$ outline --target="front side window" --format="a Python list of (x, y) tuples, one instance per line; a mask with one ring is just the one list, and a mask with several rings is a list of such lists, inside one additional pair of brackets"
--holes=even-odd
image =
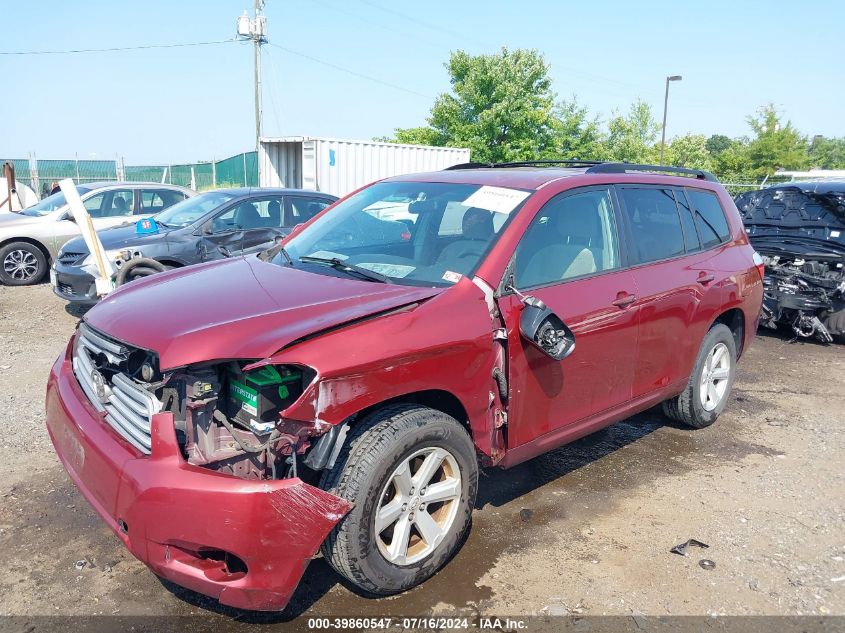
[(670, 189), (629, 187), (619, 187), (619, 193), (624, 202), (625, 212), (630, 228), (633, 245), (633, 253), (636, 263), (653, 262), (678, 256), (685, 253), (684, 235), (678, 210), (673, 193)]
[(687, 193), (690, 199), (694, 212), (703, 247), (710, 248), (728, 240), (730, 236), (730, 230), (723, 210), (717, 196), (710, 192), (688, 189)]
[[(313, 260), (333, 261), (337, 260), (386, 276), (393, 282), (414, 285), (451, 285), (475, 270), (512, 214), (523, 204), (531, 192), (516, 189), (465, 184), (391, 181), (372, 185), (338, 204), (288, 241), (284, 247), (296, 264), (317, 272), (332, 274), (328, 265)], [(273, 262), (284, 266), (286, 260), (279, 255)], [(445, 221), (449, 230), (441, 230)], [(444, 219), (448, 210), (450, 220)]]
[(282, 213), (283, 203), (282, 196), (269, 198), (246, 200), (236, 205), (224, 213), (214, 218), (212, 225), (212, 229), (214, 233), (271, 228), (282, 228)]
[(84, 205), (90, 216), (95, 218), (118, 217), (132, 215), (133, 211), (133, 206), (134, 190), (111, 190), (99, 193), (90, 197), (84, 201)]
[(591, 190), (577, 193), (564, 194), (549, 201), (536, 215), (517, 248), (514, 271), (516, 287), (527, 288), (561, 282), (569, 279), (615, 269), (620, 266), (617, 233), (610, 193), (606, 190)]

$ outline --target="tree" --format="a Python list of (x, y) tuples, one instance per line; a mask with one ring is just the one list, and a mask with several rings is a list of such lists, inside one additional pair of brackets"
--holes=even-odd
[(599, 153), (603, 160), (654, 163), (658, 161), (659, 151), (656, 144), (660, 127), (653, 115), (650, 106), (641, 100), (637, 100), (631, 107), (627, 115), (622, 117), (617, 111), (608, 123), (608, 134)]
[(801, 169), (809, 163), (807, 140), (792, 126), (791, 122), (783, 122), (773, 103), (758, 109), (757, 116), (748, 117), (747, 121), (755, 135), (748, 145), (748, 156), (753, 173), (757, 176), (763, 176), (774, 173), (777, 169)]
[(708, 139), (703, 135), (688, 134), (676, 137), (668, 144), (665, 163), (670, 165), (710, 171), (714, 170), (714, 161), (707, 147)]
[(731, 146), (732, 140), (727, 136), (719, 134), (714, 134), (707, 139), (706, 148), (710, 155), (715, 158), (717, 157)]
[(571, 101), (561, 101), (555, 108), (555, 132), (553, 158), (561, 160), (568, 160), (572, 159), (589, 160), (596, 159), (600, 153), (601, 134), (597, 118), (589, 119), (587, 108), (579, 105), (574, 95)]
[(714, 158), (714, 172), (719, 175), (721, 181), (737, 183), (755, 181), (755, 176), (751, 168), (748, 152), (749, 141), (746, 137), (735, 139), (729, 139), (729, 145), (718, 153)]
[(473, 160), (483, 162), (502, 162), (549, 157), (553, 155), (559, 140), (559, 125), (555, 113), (555, 98), (545, 61), (538, 51), (504, 48), (497, 54), (472, 56), (463, 51), (453, 52), (447, 65), (453, 92), (437, 96), (425, 128), (396, 129), (394, 140), (401, 142), (423, 143), (470, 148)]
[(821, 135), (817, 135), (813, 137), (809, 150), (809, 163), (811, 167), (821, 169), (841, 169), (845, 168), (845, 138), (827, 138)]

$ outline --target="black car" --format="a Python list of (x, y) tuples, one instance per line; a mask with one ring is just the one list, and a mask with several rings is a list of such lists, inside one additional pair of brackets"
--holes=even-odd
[[(328, 194), (294, 189), (236, 188), (210, 191), (185, 200), (154, 216), (151, 221), (141, 220), (134, 224), (97, 232), (107, 255), (117, 268), (116, 285), (128, 280), (122, 273), (134, 266), (136, 276), (226, 257), (260, 252), (272, 246), (277, 238), (287, 235), (295, 226), (308, 220), (338, 199)], [(83, 304), (94, 304), (98, 299), (94, 286), (95, 264), (82, 237), (67, 242), (58, 254), (51, 277), (54, 292), (65, 301)]]
[(760, 324), (774, 329), (781, 323), (790, 326), (797, 337), (814, 337), (825, 343), (833, 342), (835, 337), (845, 337), (845, 182), (822, 181), (787, 183), (741, 194), (735, 198), (752, 245), (763, 258), (765, 266), (765, 292)]

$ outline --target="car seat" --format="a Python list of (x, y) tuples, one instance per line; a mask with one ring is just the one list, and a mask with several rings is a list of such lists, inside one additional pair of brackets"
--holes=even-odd
[[(593, 273), (599, 270), (597, 263), (602, 261), (601, 254), (603, 249), (601, 228), (595, 201), (587, 197), (573, 197), (564, 201), (549, 217), (547, 231), (548, 239), (546, 244), (540, 247), (530, 256), (517, 258), (517, 282), (520, 286), (527, 287)], [(520, 266), (520, 260), (525, 263)]]
[(472, 268), (486, 249), (495, 232), (492, 212), (480, 208), (472, 207), (467, 210), (462, 219), (462, 238), (452, 242), (446, 246), (437, 258), (436, 265), (450, 271), (466, 274)]
[(268, 205), (268, 220), (266, 218), (267, 226), (277, 228), (282, 226), (281, 203), (277, 200), (271, 200)]
[(255, 206), (251, 203), (247, 202), (240, 205), (234, 215), (234, 222), (237, 228), (246, 229), (260, 228), (262, 225), (262, 219)]

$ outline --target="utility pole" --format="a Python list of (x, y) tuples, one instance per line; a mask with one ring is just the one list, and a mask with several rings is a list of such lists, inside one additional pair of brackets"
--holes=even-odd
[(250, 19), (246, 11), (237, 20), (237, 35), (244, 40), (252, 40), (254, 45), (254, 65), (255, 131), (255, 149), (259, 150), (262, 125), (262, 109), (261, 98), (262, 94), (261, 81), (261, 45), (267, 42), (266, 31), (266, 18), (262, 13), (266, 0), (255, 0), (254, 7), (254, 19)]
[(666, 76), (663, 119), (662, 132), (660, 151), (660, 157), (659, 164), (663, 166), (664, 160), (664, 153), (666, 129), (668, 103), (669, 83), (672, 81), (678, 81), (682, 80), (682, 76), (678, 75)]

